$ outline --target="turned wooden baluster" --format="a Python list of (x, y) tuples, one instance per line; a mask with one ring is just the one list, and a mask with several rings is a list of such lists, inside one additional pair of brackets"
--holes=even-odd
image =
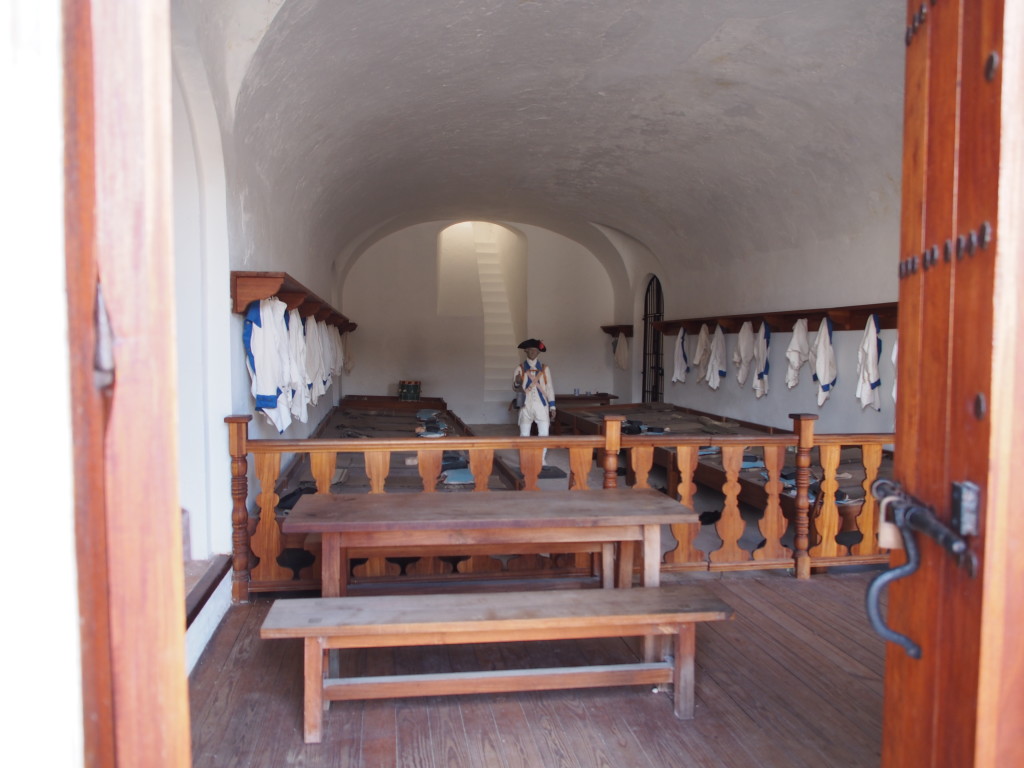
[(605, 440), (602, 459), (602, 465), (604, 473), (603, 484), (603, 489), (616, 488), (618, 484), (618, 455), (621, 445), (621, 426), (626, 417), (615, 415), (605, 415), (603, 431)]
[(255, 453), (255, 467), (259, 488), (256, 499), (260, 512), (255, 532), (250, 540), (250, 547), (259, 561), (251, 570), (251, 580), (256, 581), (290, 580), (291, 572), (281, 567), (276, 561), (283, 548), (280, 527), (276, 518), (276, 508), (280, 500), (276, 490), (277, 482), (280, 475), (281, 453)]
[(569, 490), (588, 490), (588, 479), (593, 461), (593, 447), (570, 447), (569, 452), (570, 473), (569, 478)]
[(493, 469), (493, 459), (494, 453), (493, 449), (474, 448), (469, 451), (470, 456), (469, 461), (471, 472), (474, 478), (474, 492), (485, 492), (489, 491), (489, 479)]
[(542, 468), (542, 462), (543, 448), (539, 447), (520, 447), (519, 452), (520, 470), (523, 476), (524, 490), (529, 491), (536, 491), (540, 489), (537, 483), (539, 474)]
[(634, 476), (634, 483), (633, 488), (637, 490), (650, 488), (648, 481), (649, 474), (653, 464), (653, 454), (654, 448), (650, 445), (644, 445), (642, 446), (633, 446), (630, 452), (630, 462)]
[(867, 555), (880, 553), (877, 537), (877, 504), (871, 489), (872, 485), (877, 477), (882, 458), (882, 444), (862, 444), (862, 461), (865, 471), (865, 479), (862, 486), (864, 490), (864, 503), (858, 515), (857, 520), (858, 527), (863, 536), (862, 541), (855, 546), (856, 554)]
[(390, 460), (391, 452), (386, 450), (379, 451), (368, 451), (364, 452), (364, 457), (366, 472), (370, 482), (370, 494), (380, 494), (385, 492), (384, 487), (390, 468)]
[(766, 506), (760, 525), (760, 530), (766, 541), (765, 546), (754, 551), (754, 560), (779, 560), (791, 557), (789, 550), (783, 546), (780, 541), (786, 527), (786, 522), (781, 508), (780, 497), (782, 491), (781, 474), (784, 463), (786, 446), (781, 445), (769, 445), (763, 447), (765, 465), (768, 476), (764, 489), (767, 496)]
[(443, 450), (419, 450), (417, 453), (417, 465), (419, 474), (423, 484), (423, 492), (435, 492), (438, 479), (441, 471), (443, 456)]
[(725, 497), (720, 519), (716, 524), (716, 529), (723, 543), (722, 547), (710, 553), (709, 559), (714, 563), (737, 563), (749, 559), (748, 554), (740, 548), (738, 543), (744, 532), (744, 523), (739, 509), (738, 496), (741, 489), (738, 480), (744, 453), (744, 445), (722, 445), (721, 456), (725, 479), (721, 490)]
[[(678, 478), (675, 487), (682, 505), (692, 508), (694, 494), (697, 488), (693, 478), (698, 461), (698, 445), (680, 445), (675, 447), (676, 463), (672, 473)], [(703, 563), (706, 559), (703, 553), (694, 547), (693, 543), (700, 530), (698, 524), (673, 524), (670, 529), (677, 542), (677, 546), (665, 554), (664, 559), (666, 563)]]
[(820, 536), (820, 543), (813, 556), (824, 558), (834, 558), (839, 556), (839, 548), (836, 537), (841, 529), (841, 522), (836, 499), (838, 484), (836, 476), (840, 460), (841, 446), (836, 444), (819, 445), (819, 460), (824, 473), (818, 491), (822, 498), (818, 505), (820, 513), (817, 519), (817, 526)]
[(318, 494), (329, 494), (332, 481), (336, 471), (337, 459), (337, 454), (333, 452), (319, 452), (310, 454), (310, 469), (316, 484)]
[(225, 421), (229, 428), (229, 450), (231, 458), (232, 534), (232, 600), (236, 603), (248, 602), (249, 571), (251, 554), (248, 527), (248, 514), (246, 503), (248, 490), (247, 475), (248, 466), (247, 445), (248, 423), (253, 419), (251, 415), (225, 417)]
[(811, 453), (814, 443), (814, 423), (818, 417), (813, 414), (789, 414), (793, 421), (793, 430), (798, 439), (796, 459), (796, 486), (797, 492), (795, 504), (796, 519), (793, 557), (795, 574), (798, 579), (809, 579), (811, 572), (811, 560), (808, 552), (809, 536), (809, 511), (808, 492), (810, 473)]

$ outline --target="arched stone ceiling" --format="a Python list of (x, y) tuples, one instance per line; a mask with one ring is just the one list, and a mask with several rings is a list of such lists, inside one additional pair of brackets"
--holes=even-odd
[(595, 223), (629, 234), (663, 261), (685, 259), (697, 266), (795, 247), (802, 241), (839, 241), (899, 194), (904, 4), (893, 0), (627, 0), (286, 0), (265, 31), (234, 99), (234, 122), (226, 136), (232, 227), (250, 252), (303, 253), (346, 271), (345, 260), (396, 226), (429, 220), (474, 218), (534, 223), (582, 240)]

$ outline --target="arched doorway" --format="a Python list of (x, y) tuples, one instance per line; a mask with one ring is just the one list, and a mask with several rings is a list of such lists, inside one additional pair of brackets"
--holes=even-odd
[(646, 290), (644, 303), (643, 330), (642, 402), (661, 402), (663, 398), (663, 348), (662, 333), (655, 327), (655, 323), (662, 321), (664, 313), (663, 295), (660, 283), (657, 277), (652, 276)]

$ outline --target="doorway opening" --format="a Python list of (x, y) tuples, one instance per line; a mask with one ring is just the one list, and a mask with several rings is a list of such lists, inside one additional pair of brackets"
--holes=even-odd
[(642, 402), (661, 402), (663, 398), (663, 344), (662, 333), (653, 325), (663, 320), (664, 310), (663, 295), (660, 283), (657, 277), (652, 277), (647, 286), (644, 304), (643, 327)]

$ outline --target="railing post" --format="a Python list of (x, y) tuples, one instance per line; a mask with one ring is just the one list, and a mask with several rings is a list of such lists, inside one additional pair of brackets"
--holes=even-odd
[(604, 473), (603, 480), (603, 489), (616, 488), (618, 484), (618, 455), (621, 445), (621, 426), (626, 417), (615, 415), (606, 415), (604, 419), (604, 438), (605, 442), (603, 450), (602, 465)]
[(811, 566), (809, 552), (809, 495), (811, 452), (814, 442), (814, 423), (819, 417), (813, 414), (789, 414), (793, 421), (793, 430), (798, 439), (796, 459), (796, 484), (797, 492), (795, 505), (796, 511), (794, 549), (793, 553), (795, 570), (795, 574), (798, 579), (810, 579)]
[(248, 423), (253, 419), (251, 415), (225, 417), (229, 430), (229, 450), (231, 457), (232, 533), (232, 599), (234, 603), (244, 603), (248, 601), (248, 593), (250, 557), (250, 544), (248, 528), (248, 511), (246, 505), (248, 491), (247, 482), (248, 456), (247, 441)]

